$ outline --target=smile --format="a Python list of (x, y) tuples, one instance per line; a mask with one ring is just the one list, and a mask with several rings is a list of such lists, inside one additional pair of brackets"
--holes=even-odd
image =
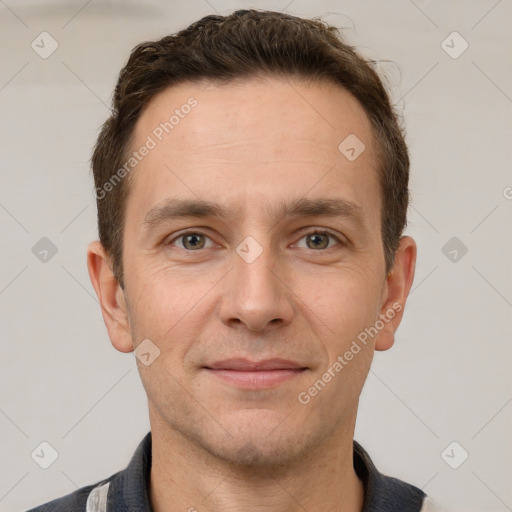
[(212, 364), (203, 368), (211, 375), (227, 384), (246, 389), (263, 389), (273, 387), (297, 377), (309, 369), (294, 362), (280, 359), (273, 359), (257, 362), (239, 358), (220, 361)]

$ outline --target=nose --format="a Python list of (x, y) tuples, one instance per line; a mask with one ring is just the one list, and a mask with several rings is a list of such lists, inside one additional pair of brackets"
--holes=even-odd
[(274, 258), (268, 246), (254, 261), (244, 259), (237, 253), (233, 253), (233, 267), (223, 282), (223, 286), (220, 310), (221, 320), (227, 325), (232, 327), (242, 323), (250, 331), (263, 331), (270, 328), (288, 325), (291, 321), (294, 313), (293, 304), (293, 293), (285, 275), (274, 262)]

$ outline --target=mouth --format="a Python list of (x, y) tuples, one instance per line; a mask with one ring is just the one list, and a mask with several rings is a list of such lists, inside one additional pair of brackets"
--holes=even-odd
[(240, 358), (236, 358), (215, 362), (208, 366), (203, 367), (209, 374), (227, 384), (246, 389), (261, 389), (273, 387), (295, 378), (307, 371), (308, 368), (292, 361), (281, 359), (270, 359), (256, 362)]

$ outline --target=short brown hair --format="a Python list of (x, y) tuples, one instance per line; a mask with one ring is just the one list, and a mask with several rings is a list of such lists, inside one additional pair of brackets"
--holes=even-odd
[[(402, 128), (385, 89), (374, 67), (375, 62), (367, 60), (357, 54), (355, 48), (343, 42), (338, 29), (318, 19), (305, 19), (278, 12), (255, 10), (239, 10), (227, 16), (209, 15), (193, 23), (186, 29), (153, 42), (144, 42), (134, 48), (127, 63), (120, 73), (113, 98), (111, 115), (102, 127), (92, 157), (92, 167), (96, 190), (102, 192), (102, 198), (97, 193), (98, 225), (100, 241), (111, 259), (113, 271), (120, 285), (124, 288), (122, 257), (125, 208), (131, 181), (131, 174), (117, 184), (111, 181), (126, 160), (135, 126), (143, 110), (155, 95), (170, 86), (185, 82), (208, 80), (223, 82), (262, 75), (292, 77), (308, 80), (328, 81), (340, 85), (358, 100), (369, 117), (378, 146), (378, 169), (383, 199), (381, 228), (387, 273), (392, 268), (399, 241), (407, 222), (409, 159)], [(108, 180), (113, 184), (105, 195)]]

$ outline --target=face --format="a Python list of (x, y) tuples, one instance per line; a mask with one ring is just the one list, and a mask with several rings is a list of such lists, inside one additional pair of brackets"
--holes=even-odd
[[(108, 328), (112, 342), (120, 351), (133, 351), (144, 339), (154, 360), (147, 365), (136, 359), (148, 398), (152, 431), (178, 433), (213, 455), (232, 462), (283, 463), (354, 427), (358, 399), (375, 350), (384, 334), (396, 326), (396, 319), (383, 322), (393, 300), (386, 274), (381, 234), (381, 201), (375, 144), (369, 122), (360, 104), (341, 88), (328, 84), (308, 84), (267, 78), (223, 85), (185, 84), (167, 89), (153, 99), (137, 122), (132, 149), (153, 145), (135, 168), (126, 210), (123, 259), (125, 282), (124, 294), (117, 288), (120, 306), (119, 325), (126, 318), (126, 330)], [(161, 126), (177, 108), (179, 119), (167, 133)], [(384, 327), (371, 332), (380, 318)]]

